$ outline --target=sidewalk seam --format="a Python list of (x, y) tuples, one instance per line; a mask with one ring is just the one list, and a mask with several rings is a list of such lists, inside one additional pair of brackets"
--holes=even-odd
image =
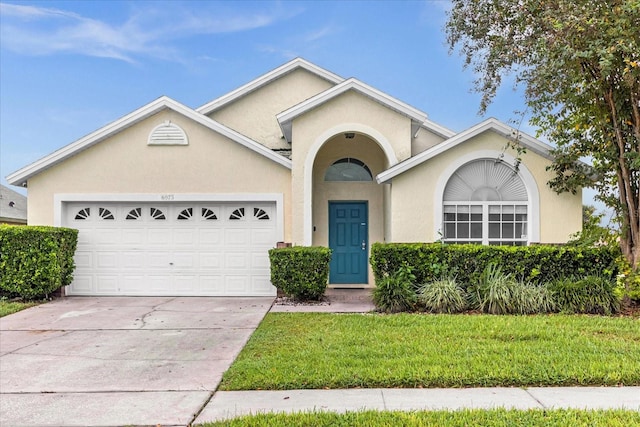
[(542, 409), (550, 409), (544, 404), (537, 398), (531, 393), (530, 394), (529, 388), (523, 388), (524, 391), (540, 405)]

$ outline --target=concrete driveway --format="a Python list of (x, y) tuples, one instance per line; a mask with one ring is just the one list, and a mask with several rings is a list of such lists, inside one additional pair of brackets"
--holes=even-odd
[(69, 297), (23, 311), (0, 319), (0, 426), (103, 426), (142, 425), (184, 426), (190, 423), (211, 397), (222, 377), (271, 306), (274, 298), (122, 297)]

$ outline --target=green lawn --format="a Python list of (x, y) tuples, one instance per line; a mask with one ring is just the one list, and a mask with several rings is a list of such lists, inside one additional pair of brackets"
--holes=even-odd
[(41, 304), (41, 302), (28, 302), (8, 301), (0, 299), (0, 318), (34, 306)]
[(640, 318), (551, 315), (527, 316), (437, 315), (403, 314), (398, 315), (299, 313), (269, 313), (222, 380), (220, 390), (407, 387), (561, 386), (578, 385), (640, 385)]
[(408, 412), (379, 412), (371, 411), (340, 414), (334, 413), (303, 413), (287, 415), (281, 414), (265, 414), (238, 418), (222, 422), (202, 424), (207, 427), (230, 427), (251, 426), (255, 427), (278, 426), (288, 427), (353, 426), (388, 427), (392, 426), (417, 427), (438, 427), (442, 426), (455, 427), (509, 427), (514, 426), (577, 427), (586, 426), (629, 427), (640, 426), (640, 412), (615, 410), (609, 411), (547, 410), (534, 410), (526, 411), (497, 409), (493, 410), (432, 411)]

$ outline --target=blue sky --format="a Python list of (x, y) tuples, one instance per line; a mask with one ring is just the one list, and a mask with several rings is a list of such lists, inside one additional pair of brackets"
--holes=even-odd
[[(480, 96), (472, 92), (473, 72), (463, 69), (463, 60), (457, 53), (449, 54), (444, 31), (448, 1), (392, 1), (388, 2), (312, 1), (205, 2), (201, 1), (28, 1), (0, 3), (0, 181), (5, 185), (7, 175), (105, 125), (163, 95), (195, 108), (299, 56), (346, 78), (354, 77), (427, 113), (431, 119), (458, 132), (482, 120), (477, 114)], [(486, 115), (508, 122), (519, 117), (513, 112), (525, 109), (522, 94), (508, 84), (501, 89)], [(521, 129), (533, 135), (536, 131), (525, 124)]]

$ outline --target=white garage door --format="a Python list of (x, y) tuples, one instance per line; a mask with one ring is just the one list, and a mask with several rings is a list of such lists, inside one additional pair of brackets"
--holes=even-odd
[(276, 243), (275, 203), (142, 203), (75, 203), (67, 203), (64, 210), (65, 226), (78, 229), (79, 233), (74, 280), (67, 292), (71, 295), (170, 295), (251, 296), (275, 295), (276, 289), (271, 285), (268, 252)]

